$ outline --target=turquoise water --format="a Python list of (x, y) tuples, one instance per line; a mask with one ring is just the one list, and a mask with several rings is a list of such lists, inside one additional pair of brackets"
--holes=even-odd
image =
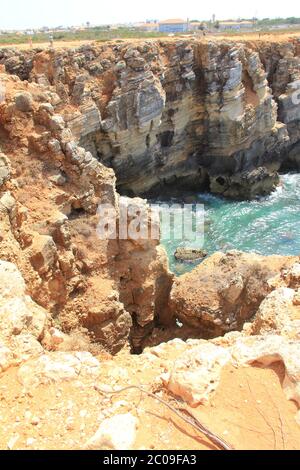
[(281, 184), (270, 196), (253, 201), (231, 201), (209, 194), (197, 194), (195, 203), (204, 204), (205, 225), (203, 246), (200, 241), (181, 241), (170, 239), (161, 241), (168, 253), (171, 270), (177, 274), (181, 274), (194, 268), (197, 263), (178, 263), (174, 257), (174, 252), (178, 246), (204, 248), (210, 255), (216, 251), (226, 251), (235, 249), (267, 255), (273, 254), (292, 255), (300, 255), (300, 174), (288, 174), (281, 177)]

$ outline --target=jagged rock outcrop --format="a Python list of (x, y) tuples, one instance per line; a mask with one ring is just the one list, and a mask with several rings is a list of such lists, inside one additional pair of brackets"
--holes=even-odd
[(251, 324), (246, 324), (243, 329), (246, 334), (257, 335), (276, 334), (285, 336), (293, 340), (299, 340), (300, 336), (300, 303), (299, 299), (300, 277), (300, 264), (297, 262), (288, 269), (283, 271), (274, 278), (269, 280), (269, 284), (273, 290), (262, 302)]
[(249, 254), (235, 251), (224, 253), (216, 253), (207, 259), (191, 272), (177, 278), (174, 283), (170, 296), (169, 311), (185, 325), (201, 337), (206, 338), (218, 336), (233, 330), (241, 330), (244, 324), (254, 317), (261, 303), (270, 292), (272, 288), (268, 282), (281, 270), (290, 266), (296, 261), (297, 257), (270, 256), (265, 257), (253, 254)]
[(103, 165), (89, 152), (78, 145), (64, 118), (59, 112), (60, 97), (49, 86), (21, 82), (18, 78), (2, 73), (1, 80), (6, 86), (6, 99), (0, 104), (1, 152), (0, 234), (0, 258), (15, 263), (24, 276), (29, 293), (35, 301), (57, 317), (61, 327), (67, 332), (82, 326), (88, 328), (94, 339), (112, 352), (117, 352), (129, 341), (129, 337), (133, 332), (132, 324), (137, 325), (139, 337), (143, 338), (166, 303), (171, 281), (166, 256), (158, 246), (160, 240), (135, 242), (116, 238), (112, 240), (100, 239), (97, 233), (99, 218), (97, 211), (99, 204), (108, 204), (114, 208), (118, 219), (119, 203), (114, 172)]
[(233, 198), (250, 198), (269, 193), (278, 183), (277, 171), (282, 165), (298, 167), (299, 133), (299, 44), (295, 38), (284, 42), (268, 41), (231, 41), (180, 39), (97, 45), (83, 45), (76, 49), (19, 52), (14, 50), (0, 50), (0, 63), (4, 64), (7, 71), (47, 87), (52, 92), (52, 98), (78, 143), (106, 165), (115, 169), (118, 186), (122, 192), (139, 194), (187, 188), (201, 190), (206, 189)]

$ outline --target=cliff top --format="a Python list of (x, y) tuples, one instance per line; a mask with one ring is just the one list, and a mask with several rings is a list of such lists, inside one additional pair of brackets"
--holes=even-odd
[[(152, 41), (156, 42), (161, 40), (169, 42), (177, 42), (182, 39), (189, 40), (194, 40), (207, 42), (212, 40), (218, 42), (226, 40), (227, 41), (237, 42), (244, 41), (251, 41), (260, 43), (271, 42), (275, 42), (282, 43), (291, 40), (300, 39), (300, 31), (294, 32), (277, 32), (276, 31), (269, 33), (259, 32), (235, 34), (228, 34), (208, 35), (204, 37), (198, 36), (188, 35), (172, 37), (167, 37), (163, 36), (160, 38), (133, 38), (108, 40), (107, 43), (111, 43), (115, 42), (122, 43), (128, 43), (133, 44), (148, 41)], [(60, 48), (74, 48), (79, 47), (85, 44), (103, 44), (103, 41), (94, 41), (86, 40), (76, 41), (55, 41), (54, 45), (55, 49)], [(28, 43), (18, 44), (1, 44), (0, 40), (0, 48), (15, 48), (19, 50), (27, 50), (30, 48)], [(41, 43), (35, 43), (33, 48), (40, 48), (47, 49), (49, 46), (49, 41)]]

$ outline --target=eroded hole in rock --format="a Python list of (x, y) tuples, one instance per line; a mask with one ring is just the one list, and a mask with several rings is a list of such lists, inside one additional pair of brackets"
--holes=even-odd
[(224, 178), (220, 176), (216, 178), (216, 182), (221, 186), (224, 186), (226, 182), (225, 178)]
[(69, 217), (70, 220), (72, 220), (80, 218), (86, 215), (86, 211), (82, 208), (81, 207), (77, 208), (75, 208), (73, 207), (68, 217)]
[(174, 135), (174, 131), (166, 131), (164, 132), (158, 136), (161, 144), (162, 148), (166, 148), (171, 146), (173, 141)]

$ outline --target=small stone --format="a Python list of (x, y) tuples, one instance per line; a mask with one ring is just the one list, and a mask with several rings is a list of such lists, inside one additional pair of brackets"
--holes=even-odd
[(35, 426), (36, 426), (40, 423), (40, 419), (37, 417), (33, 417), (31, 420), (31, 424)]
[(36, 439), (32, 438), (28, 438), (26, 442), (26, 445), (29, 447), (33, 445), (35, 443)]
[(20, 111), (24, 112), (28, 112), (32, 111), (33, 107), (33, 100), (32, 95), (28, 92), (19, 92), (15, 97), (15, 102), (16, 108)]
[(128, 412), (127, 414), (122, 414), (116, 415), (103, 421), (95, 435), (87, 442), (86, 447), (88, 449), (95, 449), (129, 450), (132, 448), (136, 438), (136, 432), (139, 422), (137, 418)]

